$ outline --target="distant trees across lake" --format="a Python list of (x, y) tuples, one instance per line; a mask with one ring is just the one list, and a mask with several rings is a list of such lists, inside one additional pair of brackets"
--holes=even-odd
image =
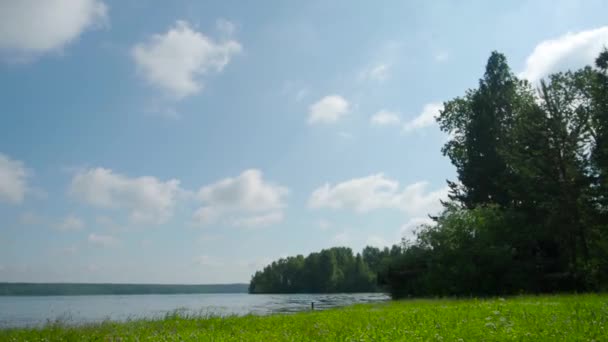
[(594, 65), (572, 71), (556, 73), (534, 84), (519, 78), (511, 71), (504, 55), (497, 52), (491, 54), (477, 88), (467, 90), (464, 95), (445, 102), (437, 119), (440, 128), (450, 137), (442, 150), (456, 168), (458, 180), (448, 181), (450, 191), (441, 213), (433, 219), (435, 224), (418, 226), (416, 239), (391, 247), (389, 255), (383, 254), (379, 263), (361, 255), (354, 256), (348, 248), (334, 248), (310, 255), (281, 259), (254, 275), (249, 288), (250, 292), (309, 292), (368, 291), (378, 289), (378, 284), (395, 298), (414, 296), (495, 295), (525, 293), (608, 290), (608, 50), (604, 50), (597, 58)]
[(41, 296), (50, 295), (119, 295), (142, 294), (184, 294), (207, 293), (246, 293), (248, 288), (248, 284), (224, 284), (190, 285), (152, 284), (106, 284), (84, 283), (0, 283), (0, 296), (30, 296), (37, 295)]
[(316, 253), (312, 253), (305, 257), (301, 255), (279, 259), (267, 266), (261, 271), (256, 272), (251, 281), (249, 287), (249, 293), (327, 293), (350, 292), (374, 292), (379, 290), (377, 283), (377, 275), (382, 264), (388, 263), (391, 255), (391, 250), (387, 248), (382, 250), (368, 246), (362, 253), (353, 254), (351, 248), (341, 247), (328, 248)]

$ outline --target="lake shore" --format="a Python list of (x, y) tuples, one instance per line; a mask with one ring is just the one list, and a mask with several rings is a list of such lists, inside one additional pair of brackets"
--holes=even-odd
[(372, 304), (362, 304), (336, 309), (264, 316), (204, 317), (186, 317), (177, 313), (158, 320), (137, 320), (125, 322), (105, 322), (97, 324), (69, 325), (60, 322), (50, 323), (41, 328), (21, 328), (0, 330), (0, 340), (5, 341), (85, 341), (89, 340), (118, 341), (160, 340), (165, 341), (387, 341), (425, 340), (464, 341), (480, 340), (491, 341), (517, 340), (552, 341), (567, 340), (608, 341), (608, 294), (525, 296), (504, 299), (412, 300)]

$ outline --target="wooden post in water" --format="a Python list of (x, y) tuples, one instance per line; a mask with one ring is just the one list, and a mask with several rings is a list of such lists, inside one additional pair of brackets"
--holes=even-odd
[(311, 310), (314, 311), (314, 302), (311, 302)]

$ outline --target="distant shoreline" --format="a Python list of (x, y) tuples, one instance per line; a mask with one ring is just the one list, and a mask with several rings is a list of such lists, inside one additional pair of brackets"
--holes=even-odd
[(135, 284), (113, 283), (29, 283), (5, 282), (0, 284), (0, 296), (66, 296), (89, 295), (128, 295), (151, 294), (193, 294), (216, 293), (247, 293), (249, 285), (244, 283), (220, 284)]

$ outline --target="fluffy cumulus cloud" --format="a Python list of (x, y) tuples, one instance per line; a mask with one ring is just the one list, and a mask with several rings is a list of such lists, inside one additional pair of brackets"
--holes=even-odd
[(101, 247), (113, 247), (119, 244), (120, 242), (118, 239), (113, 236), (94, 233), (90, 233), (92, 234), (89, 234), (87, 240), (91, 245)]
[(592, 63), (605, 46), (608, 46), (608, 25), (595, 29), (573, 33), (567, 33), (564, 35), (556, 38), (543, 41), (536, 46), (531, 54), (527, 57), (524, 71), (519, 76), (535, 82), (551, 73), (580, 67)]
[(68, 232), (71, 231), (79, 231), (83, 229), (85, 225), (83, 220), (73, 215), (68, 215), (64, 220), (56, 225), (56, 229), (60, 231)]
[(443, 188), (433, 191), (427, 191), (428, 183), (424, 182), (418, 182), (403, 187), (396, 181), (388, 178), (382, 174), (375, 174), (366, 177), (353, 179), (339, 183), (335, 185), (326, 184), (313, 191), (309, 199), (309, 207), (315, 208), (348, 209), (363, 213), (379, 209), (396, 209), (413, 216), (424, 215), (428, 213), (436, 213), (440, 208), (440, 200), (447, 198), (447, 188)]
[(135, 223), (164, 223), (172, 216), (177, 199), (181, 192), (178, 180), (172, 179), (164, 182), (154, 177), (147, 176), (132, 178), (116, 173), (109, 169), (101, 168), (91, 168), (93, 169), (82, 170), (76, 173), (71, 182), (69, 191), (72, 196), (94, 207), (112, 209), (127, 209), (131, 221)]
[(253, 169), (243, 171), (239, 176), (232, 178), (226, 178), (202, 188), (197, 192), (197, 198), (203, 205), (194, 213), (194, 220), (202, 225), (220, 221), (235, 226), (244, 226), (248, 227), (269, 225), (283, 221), (283, 210), (286, 206), (285, 199), (289, 192), (287, 188), (264, 180), (261, 171)]
[[(136, 44), (131, 51), (133, 58), (141, 75), (152, 85), (162, 89), (178, 99), (197, 93), (203, 88), (201, 77), (211, 72), (221, 72), (234, 56), (242, 50), (240, 43), (235, 40), (227, 38), (220, 41), (215, 41), (202, 33), (194, 30), (187, 21), (178, 21), (166, 33), (153, 35), (145, 42)], [(221, 27), (224, 32), (228, 29), (230, 22), (222, 21)]]
[(401, 121), (398, 113), (386, 110), (380, 110), (370, 117), (370, 122), (374, 125), (382, 126), (389, 125), (398, 125)]
[(417, 130), (434, 125), (436, 122), (436, 118), (441, 110), (443, 110), (443, 103), (427, 103), (423, 108), (420, 114), (411, 120), (404, 123), (403, 128), (404, 132), (408, 133)]
[(308, 121), (310, 124), (325, 123), (325, 124), (338, 122), (337, 121), (349, 112), (349, 103), (346, 99), (339, 95), (330, 95), (324, 97), (310, 106), (309, 111), (309, 116)]
[(27, 171), (22, 161), (12, 159), (6, 155), (0, 153), (0, 202), (3, 202), (13, 204), (18, 204), (24, 201), (27, 190)]
[(86, 30), (104, 23), (107, 19), (107, 6), (101, 0), (26, 0), (10, 1), (0, 1), (0, 50), (8, 51), (9, 53), (27, 57), (61, 49), (76, 39)]

